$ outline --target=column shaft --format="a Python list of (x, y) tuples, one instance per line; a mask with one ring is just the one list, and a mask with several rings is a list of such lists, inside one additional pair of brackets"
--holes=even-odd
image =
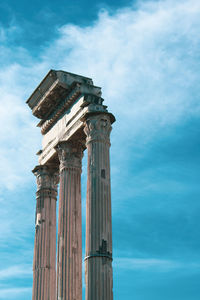
[(33, 289), (32, 300), (55, 300), (56, 292), (56, 272), (55, 268), (56, 258), (56, 203), (57, 191), (58, 175), (55, 170), (46, 166), (37, 166), (33, 171), (37, 178), (37, 183), (38, 187), (36, 197), (37, 195), (36, 215), (35, 226), (36, 224), (35, 235), (34, 256), (33, 265)]
[(58, 145), (57, 149), (60, 162), (60, 187), (59, 210), (58, 237), (57, 272), (57, 300), (82, 300), (82, 237), (81, 202), (81, 171), (82, 149), (78, 144), (70, 142), (63, 142)]
[(102, 114), (96, 116), (92, 115), (87, 118), (86, 123), (85, 132), (87, 136), (88, 162), (86, 213), (86, 248), (85, 269), (86, 291), (86, 300), (113, 300), (112, 257), (112, 234), (111, 211), (110, 173), (110, 168), (109, 149), (110, 145), (109, 138), (111, 128), (109, 115)]

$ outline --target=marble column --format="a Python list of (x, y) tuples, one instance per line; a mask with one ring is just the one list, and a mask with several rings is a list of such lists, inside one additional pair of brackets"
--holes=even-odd
[(56, 294), (56, 271), (55, 267), (56, 261), (56, 205), (57, 193), (58, 175), (57, 171), (54, 167), (50, 166), (44, 166), (40, 165), (36, 166), (33, 172), (36, 177), (37, 181), (37, 191), (36, 195), (37, 201), (36, 209), (35, 228), (34, 260), (33, 261), (33, 289), (32, 300), (55, 300)]
[(81, 208), (81, 167), (83, 152), (81, 144), (77, 142), (60, 142), (56, 148), (60, 162), (60, 183), (59, 206), (58, 229), (58, 240), (57, 263), (57, 300), (82, 300), (82, 231)]
[(112, 234), (111, 211), (111, 200), (110, 177), (110, 161), (109, 157), (110, 139), (111, 126), (110, 115), (102, 112), (102, 114), (88, 116), (85, 123), (86, 143), (88, 151), (88, 163), (87, 186), (86, 215), (86, 246), (85, 269), (86, 293), (86, 300), (113, 300), (113, 286), (112, 263)]

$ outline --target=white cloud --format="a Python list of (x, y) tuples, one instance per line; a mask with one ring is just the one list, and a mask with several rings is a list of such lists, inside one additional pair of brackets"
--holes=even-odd
[[(27, 299), (31, 296), (32, 287), (17, 287), (17, 285), (15, 282), (16, 278), (17, 280), (21, 279), (25, 280), (33, 278), (32, 277), (32, 266), (27, 264), (22, 264), (20, 265), (13, 265), (13, 266), (2, 269), (0, 269), (0, 282), (1, 280), (0, 289), (0, 299), (15, 299), (21, 295), (21, 297), (28, 296)], [(8, 283), (12, 281), (12, 284)]]
[(11, 22), (11, 24), (5, 28), (1, 27), (1, 24), (0, 27), (0, 39), (1, 43), (6, 43), (8, 40), (11, 35), (11, 37), (15, 34), (21, 29), (13, 24), (12, 23), (14, 22)]
[(34, 167), (33, 163), (39, 142), (39, 132), (34, 128), (36, 123), (32, 117), (25, 103), (25, 94), (27, 81), (24, 81), (25, 88), (22, 87), (23, 80), (26, 70), (22, 67), (16, 64), (8, 67), (0, 71), (0, 91), (1, 95), (0, 116), (0, 156), (1, 158), (0, 171), (2, 175), (0, 183), (0, 191), (2, 191), (5, 187), (9, 189), (15, 188), (19, 184), (23, 182), (23, 184), (27, 182), (26, 178), (30, 178), (30, 170)]
[(172, 260), (168, 260), (153, 258), (140, 259), (138, 258), (115, 258), (113, 265), (115, 269), (121, 269), (138, 270), (151, 269), (159, 271), (171, 271), (179, 269), (199, 269), (200, 265), (199, 263), (189, 262), (183, 262)]
[(29, 288), (26, 287), (22, 288), (5, 288), (4, 290), (4, 288), (0, 290), (0, 299), (15, 299), (16, 296), (27, 294), (30, 295), (32, 288)]
[(32, 266), (28, 265), (15, 265), (17, 266), (12, 266), (5, 269), (1, 269), (0, 272), (0, 280), (4, 280), (7, 279), (23, 277), (32, 276)]
[[(175, 122), (189, 111), (194, 113), (193, 104), (198, 102), (194, 94), (192, 99), (188, 99), (190, 90), (199, 77), (194, 65), (196, 61), (195, 56), (198, 52), (198, 45), (199, 37), (197, 23), (199, 24), (200, 5), (196, 0), (178, 2), (164, 1), (158, 3), (154, 2), (142, 5), (136, 12), (130, 8), (123, 10), (114, 15), (110, 16), (105, 12), (101, 13), (98, 20), (93, 27), (81, 28), (70, 25), (63, 26), (60, 31), (60, 37), (50, 48), (43, 59), (54, 57), (60, 69), (66, 67), (78, 73), (83, 73), (94, 78), (96, 83), (102, 86), (105, 98), (111, 110), (123, 121), (123, 117), (128, 117), (125, 128), (133, 124), (135, 133), (141, 132), (148, 125), (152, 127)], [(63, 60), (59, 59), (61, 52)], [(195, 109), (199, 110), (199, 105)]]
[[(27, 51), (21, 48), (15, 49), (4, 48), (17, 59), (15, 64), (10, 63), (0, 71), (0, 79), (1, 105), (0, 109), (1, 157), (1, 175), (3, 172), (0, 183), (1, 188), (15, 188), (17, 184), (22, 184), (31, 178), (27, 175), (30, 169), (37, 163), (35, 153), (40, 147), (41, 137), (38, 130), (35, 126), (36, 122), (25, 103), (26, 99), (50, 68), (61, 69), (89, 76), (94, 79), (94, 83), (103, 87), (103, 95), (110, 109), (117, 117), (117, 122), (114, 126), (113, 136), (117, 147), (123, 140), (130, 144), (140, 136), (140, 142), (151, 138), (161, 128), (175, 124), (200, 113), (199, 96), (199, 61), (198, 57), (200, 38), (199, 30), (200, 22), (200, 4), (198, 0), (180, 1), (167, 1), (139, 3), (136, 11), (130, 7), (119, 11), (111, 15), (105, 11), (100, 12), (98, 20), (92, 26), (83, 28), (71, 25), (62, 26), (59, 31), (59, 37), (50, 43), (41, 55), (40, 61), (35, 61)], [(25, 63), (18, 64), (17, 60), (21, 62), (22, 55), (25, 59)], [(130, 133), (130, 128), (134, 128)]]

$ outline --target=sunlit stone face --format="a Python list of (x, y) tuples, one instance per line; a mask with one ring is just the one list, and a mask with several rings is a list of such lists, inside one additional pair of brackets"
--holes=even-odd
[(58, 143), (60, 141), (68, 140), (71, 137), (82, 128), (83, 124), (80, 120), (81, 118), (87, 110), (87, 108), (84, 108), (80, 106), (84, 103), (84, 98), (83, 95), (80, 99), (69, 108), (43, 137), (42, 144), (42, 152), (39, 156), (39, 162), (40, 164), (44, 164), (54, 156), (56, 152), (55, 147)]
[(66, 141), (72, 138), (85, 140), (85, 137), (83, 129), (84, 126), (82, 120), (85, 114), (89, 112), (102, 112), (106, 111), (106, 107), (102, 105), (103, 100), (101, 97), (101, 88), (94, 86), (92, 80), (89, 78), (62, 71), (57, 71), (51, 70), (42, 81), (27, 101), (28, 104), (32, 110), (34, 116), (38, 117), (41, 120), (37, 126), (41, 128), (41, 132), (43, 136), (42, 143), (42, 149), (38, 153), (39, 164), (43, 165), (54, 161), (57, 156), (55, 146), (61, 141)]

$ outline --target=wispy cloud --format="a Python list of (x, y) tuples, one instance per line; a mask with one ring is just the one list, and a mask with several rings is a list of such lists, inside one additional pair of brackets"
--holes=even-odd
[(172, 260), (168, 260), (152, 258), (141, 259), (139, 258), (121, 258), (116, 257), (114, 261), (114, 268), (118, 269), (137, 270), (147, 270), (154, 269), (152, 270), (157, 271), (164, 272), (162, 271), (169, 272), (175, 270), (185, 269), (189, 270), (190, 269), (195, 269), (199, 272), (200, 264), (200, 263), (194, 262), (184, 262)]
[[(20, 59), (21, 66), (16, 62), (9, 65), (1, 71), (1, 127), (1, 165), (5, 175), (1, 179), (2, 187), (12, 188), (24, 180), (23, 174), (27, 174), (33, 162), (35, 151), (39, 145), (40, 138), (39, 131), (34, 128), (35, 124), (31, 115), (23, 100), (29, 95), (49, 68), (63, 69), (93, 77), (95, 83), (103, 87), (103, 93), (110, 110), (116, 114), (118, 122), (116, 123), (113, 135), (114, 146), (122, 142), (132, 143), (140, 137), (140, 143), (152, 138), (159, 130), (163, 130), (166, 126), (170, 126), (199, 114), (200, 110), (199, 101), (199, 66), (198, 53), (200, 37), (198, 32), (200, 7), (199, 1), (195, 0), (185, 1), (168, 1), (140, 3), (137, 9), (128, 8), (111, 15), (107, 11), (103, 11), (99, 14), (99, 18), (93, 26), (83, 28), (71, 25), (66, 25), (59, 29), (58, 38), (50, 43), (48, 47), (43, 49), (39, 61), (35, 61), (25, 49), (18, 49), (25, 57), (25, 64)], [(7, 47), (4, 52), (10, 51)], [(135, 130), (129, 131), (133, 126)], [(12, 49), (14, 54), (17, 49)], [(19, 164), (22, 168), (18, 168)]]
[(0, 269), (0, 280), (10, 279), (22, 277), (32, 276), (32, 266), (28, 265), (15, 265), (17, 266), (12, 266), (5, 269)]
[(15, 297), (19, 297), (20, 294), (24, 296), (24, 295), (28, 294), (28, 296), (30, 295), (32, 288), (29, 288), (25, 287), (23, 288), (5, 288), (4, 290), (4, 288), (0, 290), (0, 299), (15, 299)]
[[(104, 89), (104, 95), (109, 106), (121, 120), (126, 117), (126, 124), (121, 124), (122, 128), (127, 130), (129, 125), (134, 123), (134, 135), (144, 131), (155, 131), (157, 126), (162, 126), (176, 122), (185, 117), (187, 113), (197, 113), (199, 109), (197, 98), (198, 86), (193, 84), (199, 79), (196, 63), (196, 56), (198, 52), (198, 46), (199, 35), (195, 28), (198, 22), (199, 2), (191, 0), (179, 2), (163, 1), (158, 4), (154, 2), (143, 4), (135, 11), (130, 8), (121, 11), (111, 16), (105, 11), (100, 14), (95, 26), (82, 28), (70, 25), (63, 26), (60, 30), (60, 37), (44, 55), (44, 59), (48, 62), (48, 58), (54, 56), (59, 67), (65, 66), (78, 73), (83, 72), (92, 76)], [(189, 100), (189, 91), (192, 86), (194, 87), (193, 97)], [(59, 61), (60, 52), (64, 60)], [(195, 102), (197, 107), (193, 109)]]

